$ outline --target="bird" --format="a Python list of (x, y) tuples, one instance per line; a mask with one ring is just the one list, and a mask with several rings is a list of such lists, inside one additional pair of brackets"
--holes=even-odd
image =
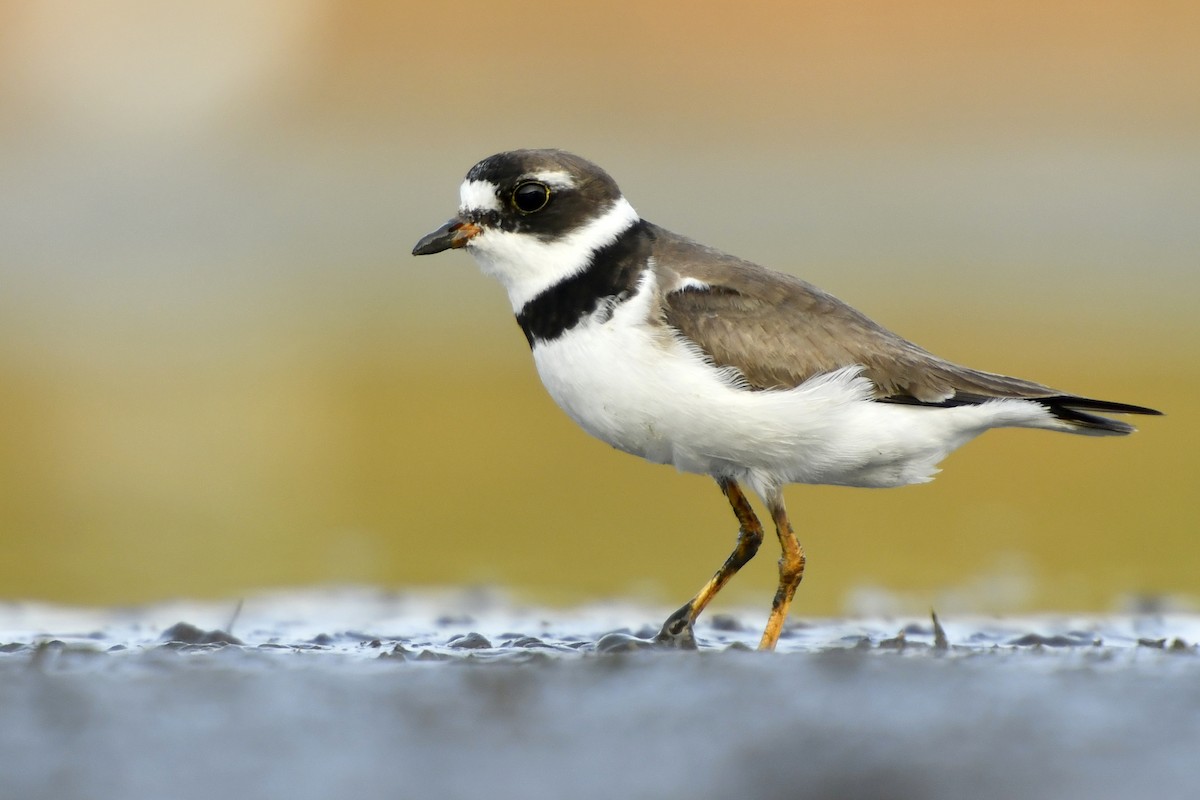
[(770, 515), (781, 550), (777, 587), (758, 649), (775, 650), (807, 560), (784, 505), (783, 487), (792, 483), (881, 488), (929, 482), (944, 456), (989, 429), (1015, 426), (1098, 436), (1129, 435), (1134, 427), (1104, 414), (1159, 415), (1152, 408), (1073, 395), (1032, 381), (976, 370), (945, 360), (877, 324), (856, 309), (806, 281), (711, 248), (642, 219), (607, 171), (582, 157), (554, 148), (501, 151), (474, 164), (461, 184), (457, 214), (415, 244), (414, 256), (464, 248), (505, 290), (544, 387), (559, 407), (586, 432), (625, 453), (715, 479), (739, 523), (735, 548), (699, 591), (666, 619), (654, 641), (665, 647), (695, 648), (694, 623), (718, 592), (759, 550), (765, 531), (746, 493), (756, 493)]

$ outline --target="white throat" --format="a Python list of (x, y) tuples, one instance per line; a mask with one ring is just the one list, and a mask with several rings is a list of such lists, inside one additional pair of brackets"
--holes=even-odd
[[(466, 248), (474, 257), (482, 272), (498, 279), (507, 291), (514, 313), (519, 312), (525, 304), (552, 286), (584, 269), (595, 251), (611, 243), (639, 220), (638, 214), (624, 198), (620, 196), (605, 212), (574, 231), (555, 241), (543, 241), (533, 234), (511, 232), (487, 228), (470, 240)], [(467, 199), (468, 189), (473, 197), (479, 190), (464, 184), (463, 199)]]

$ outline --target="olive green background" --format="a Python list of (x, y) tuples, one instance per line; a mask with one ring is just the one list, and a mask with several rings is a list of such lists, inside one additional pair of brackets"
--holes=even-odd
[[(1200, 395), (1200, 93), (1200, 17), (1193, 3), (486, 3), (426, 4), (275, 1), (251, 4), (0, 4), (0, 597), (111, 605), (178, 596), (224, 597), (282, 585), (351, 582), (398, 588), (493, 583), (545, 602), (616, 597), (679, 603), (702, 583), (733, 545), (734, 519), (712, 481), (637, 461), (586, 437), (544, 396), (504, 296), (461, 252), (413, 260), (411, 244), (453, 213), (460, 178), (479, 157), (518, 146), (563, 146), (605, 165), (645, 217), (733, 253), (804, 276), (942, 356), (1084, 394), (1162, 408), (1127, 440), (1098, 440), (1027, 431), (994, 431), (951, 457), (934, 484), (887, 491), (792, 486), (786, 497), (810, 559), (799, 614), (927, 605), (979, 609), (1106, 609), (1144, 594), (1197, 597), (1200, 556), (1196, 396)], [(774, 587), (772, 544), (727, 591), (730, 602), (766, 603)]]

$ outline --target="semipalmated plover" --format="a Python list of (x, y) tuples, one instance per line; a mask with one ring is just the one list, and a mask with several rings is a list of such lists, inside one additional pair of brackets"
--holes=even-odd
[(806, 562), (785, 510), (782, 487), (789, 482), (889, 488), (931, 480), (944, 456), (992, 427), (1024, 427), (1093, 435), (1127, 435), (1134, 427), (1095, 413), (1159, 414), (1150, 408), (1075, 396), (1030, 381), (974, 370), (944, 360), (887, 330), (833, 296), (801, 280), (714, 250), (642, 220), (606, 171), (576, 155), (557, 150), (520, 150), (493, 155), (472, 167), (461, 186), (458, 215), (416, 243), (414, 256), (465, 247), (481, 268), (504, 286), (545, 388), (560, 407), (587, 432), (620, 450), (685, 471), (713, 476), (730, 503), (740, 527), (735, 550), (695, 596), (665, 621), (658, 640), (683, 647), (693, 642), (692, 624), (720, 589), (757, 552), (764, 532), (741, 486), (753, 490), (769, 509), (782, 550), (778, 587), (759, 648), (774, 649)]

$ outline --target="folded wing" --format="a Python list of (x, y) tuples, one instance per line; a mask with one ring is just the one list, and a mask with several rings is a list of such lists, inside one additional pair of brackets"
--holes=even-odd
[(853, 365), (862, 366), (864, 376), (874, 384), (877, 401), (936, 407), (976, 404), (999, 398), (1021, 398), (1036, 401), (1082, 433), (1121, 434), (1132, 432), (1132, 425), (1086, 412), (1159, 414), (1149, 408), (1069, 395), (1039, 383), (963, 367), (940, 358), (879, 325), (835, 297), (803, 281), (712, 250), (657, 228), (655, 250), (663, 255), (657, 262), (686, 265), (679, 271), (658, 275), (664, 306), (664, 322), (696, 346), (717, 366), (737, 368), (751, 389), (791, 388), (815, 375)]

